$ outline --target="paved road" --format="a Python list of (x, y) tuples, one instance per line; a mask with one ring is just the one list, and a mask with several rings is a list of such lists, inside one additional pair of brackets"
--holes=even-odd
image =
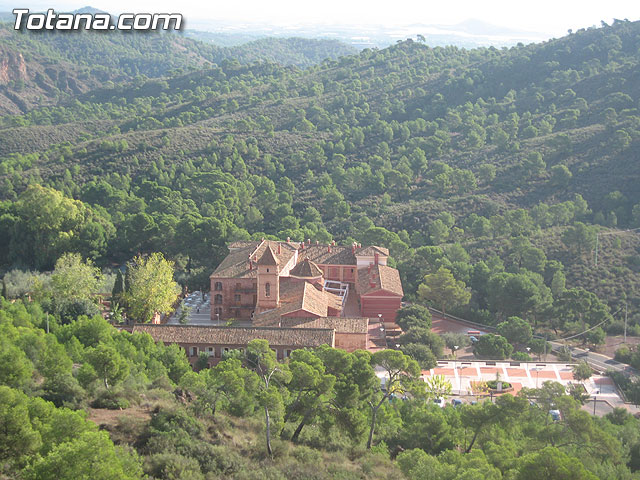
[[(572, 356), (577, 359), (585, 360), (594, 368), (603, 372), (610, 370), (618, 371), (633, 375), (638, 375), (637, 371), (628, 365), (619, 362), (610, 357), (583, 349), (575, 347), (571, 348)], [(565, 346), (561, 343), (551, 341), (554, 350), (560, 350)]]
[[(611, 370), (623, 372), (631, 375), (640, 376), (640, 372), (625, 364), (618, 362), (610, 357), (583, 349), (575, 347), (570, 349), (573, 357), (587, 361), (594, 369), (604, 372)], [(484, 327), (444, 314), (434, 309), (430, 309), (432, 313), (433, 330), (439, 334), (450, 331), (465, 333), (469, 330), (480, 330), (481, 334), (488, 333), (493, 327)], [(554, 350), (559, 350), (563, 348), (565, 344), (558, 342), (550, 341)]]

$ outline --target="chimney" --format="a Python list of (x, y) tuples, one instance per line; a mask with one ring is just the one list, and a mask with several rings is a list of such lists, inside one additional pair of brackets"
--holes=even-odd
[(319, 240), (316, 240), (316, 245), (319, 245)]
[(374, 254), (374, 259), (375, 265), (378, 265), (379, 263), (379, 255), (376, 251)]
[(331, 245), (335, 246), (336, 244), (335, 240), (332, 240)]
[(278, 248), (277, 253), (280, 254), (282, 253), (281, 248), (281, 244), (282, 243), (278, 242)]
[(248, 260), (249, 266), (249, 270), (252, 270), (252, 265), (251, 256), (249, 256)]
[(362, 244), (360, 242), (358, 245), (358, 248), (362, 248)]
[(265, 240), (265, 238), (263, 237), (261, 237), (261, 242), (264, 242)]
[(310, 245), (311, 243), (311, 241), (309, 237), (307, 240), (307, 244)]
[(300, 245), (300, 249), (303, 250), (304, 250), (304, 246), (305, 246), (304, 242), (301, 242)]
[(355, 241), (352, 245), (352, 253), (355, 253), (356, 248), (356, 244)]
[(287, 237), (287, 243), (290, 243), (291, 239), (290, 241), (290, 237)]
[(327, 249), (328, 248), (327, 252), (328, 250), (328, 253), (331, 253), (331, 245), (328, 245)]

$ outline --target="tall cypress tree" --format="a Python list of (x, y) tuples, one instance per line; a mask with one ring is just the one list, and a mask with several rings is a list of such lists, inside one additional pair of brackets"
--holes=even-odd
[(114, 303), (120, 303), (121, 300), (121, 296), (124, 291), (125, 287), (124, 280), (122, 273), (120, 269), (118, 269), (116, 278), (112, 292), (112, 298)]
[(130, 288), (130, 270), (131, 269), (127, 268), (124, 278), (124, 290), (125, 292), (129, 292)]

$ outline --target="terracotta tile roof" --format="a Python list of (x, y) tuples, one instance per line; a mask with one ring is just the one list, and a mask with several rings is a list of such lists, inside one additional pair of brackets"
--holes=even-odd
[(266, 339), (271, 346), (289, 346), (298, 348), (309, 347), (315, 347), (325, 344), (334, 346), (334, 330), (330, 329), (310, 328), (287, 328), (255, 327), (227, 327), (183, 325), (163, 325), (142, 324), (133, 326), (133, 333), (140, 332), (148, 333), (156, 341), (161, 341), (165, 343), (198, 344), (239, 346), (248, 344), (252, 339)]
[(336, 295), (326, 291), (320, 291), (312, 284), (308, 282), (282, 278), (280, 285), (280, 307), (257, 314), (254, 318), (254, 323), (258, 325), (276, 325), (282, 316), (299, 310), (303, 310), (313, 315), (320, 317), (326, 317), (328, 312), (328, 305), (337, 309), (337, 304), (341, 305), (341, 299)]
[(375, 253), (378, 253), (387, 256), (389, 255), (389, 251), (387, 248), (375, 246), (368, 246), (356, 250), (355, 256), (374, 256)]
[(228, 245), (228, 249), (231, 250), (241, 248), (245, 248), (251, 245), (256, 243), (257, 242), (247, 241), (234, 241), (236, 242), (232, 242)]
[(305, 257), (305, 258), (296, 265), (289, 273), (290, 276), (310, 278), (316, 278), (323, 275), (323, 273), (315, 263)]
[[(267, 249), (267, 245), (271, 247), (272, 253), (278, 261), (278, 268), (280, 269), (289, 262), (295, 254), (296, 250), (294, 245), (286, 242), (276, 242), (264, 241), (262, 242), (235, 242), (230, 245), (230, 252), (211, 275), (211, 278), (255, 278), (257, 275), (257, 270), (256, 263)], [(249, 256), (254, 260), (253, 269), (249, 269)], [(281, 245), (281, 252), (277, 254), (277, 244)]]
[[(316, 265), (357, 265), (356, 256), (372, 256), (376, 253), (388, 256), (388, 249), (376, 246), (372, 246), (356, 249), (354, 254), (351, 246), (307, 244), (302, 248), (302, 243), (267, 241), (255, 242), (240, 241), (229, 244), (230, 253), (214, 271), (210, 277), (233, 278), (251, 278), (256, 277), (255, 264), (253, 270), (249, 269), (249, 256), (256, 262), (262, 258), (266, 250), (270, 248), (273, 256), (278, 263), (279, 271), (285, 266), (298, 251), (298, 264), (305, 258)], [(281, 249), (278, 254), (278, 245)]]
[(332, 246), (326, 245), (305, 245), (304, 249), (299, 251), (299, 254), (304, 257), (305, 256), (318, 265), (356, 265), (356, 259), (351, 246), (342, 246), (336, 245)]
[(383, 290), (402, 296), (404, 295), (401, 281), (398, 270), (389, 266), (379, 265), (373, 265), (371, 268), (367, 267), (358, 269), (358, 277), (357, 290), (360, 296)]
[(328, 328), (333, 329), (338, 333), (353, 333), (366, 334), (368, 330), (369, 319), (362, 317), (349, 318), (345, 317), (334, 317), (306, 318), (301, 318), (283, 317), (280, 323), (282, 327), (301, 328), (316, 328), (323, 329)]
[(277, 324), (282, 316), (301, 310), (317, 317), (326, 317), (329, 312), (329, 306), (339, 312), (342, 311), (342, 297), (324, 290), (319, 290), (316, 285), (309, 282), (286, 277), (280, 277), (280, 307), (265, 311), (254, 316), (254, 323), (257, 325), (272, 325)]
[(256, 264), (260, 265), (278, 265), (279, 263), (270, 245), (267, 244), (267, 246)]

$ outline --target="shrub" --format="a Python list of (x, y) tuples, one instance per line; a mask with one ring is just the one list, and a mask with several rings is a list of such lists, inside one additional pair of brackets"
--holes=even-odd
[(129, 401), (119, 395), (119, 393), (105, 390), (100, 392), (96, 399), (93, 400), (90, 405), (93, 408), (101, 408), (115, 410), (121, 409), (125, 409), (129, 407)]
[(558, 360), (564, 362), (568, 362), (572, 361), (572, 357), (571, 352), (569, 348), (565, 346), (565, 347), (560, 350), (557, 354), (557, 356)]
[(531, 361), (532, 359), (528, 353), (524, 352), (514, 352), (511, 357), (513, 360), (522, 361)]
[(230, 475), (245, 469), (246, 463), (246, 459), (244, 458), (238, 453), (225, 446), (211, 446), (211, 459), (216, 463), (216, 472), (225, 475)]
[(154, 415), (150, 423), (150, 427), (157, 431), (166, 432), (171, 432), (179, 430), (183, 430), (193, 437), (199, 437), (203, 430), (202, 424), (195, 418), (191, 416), (183, 409), (175, 408), (176, 409), (162, 410), (155, 415)]
[(298, 446), (293, 452), (293, 457), (300, 462), (306, 464), (311, 463), (320, 464), (322, 457), (319, 451), (309, 447), (305, 446)]
[[(491, 380), (486, 382), (489, 389), (493, 390), (497, 389), (498, 380)], [(512, 386), (509, 382), (503, 381), (501, 381), (503, 390), (506, 389), (511, 388)]]
[(194, 459), (183, 456), (176, 453), (159, 453), (150, 456), (147, 458), (145, 471), (153, 477), (159, 479), (184, 479), (199, 480), (204, 479), (199, 467), (198, 462)]
[(615, 357), (614, 355), (615, 360), (623, 363), (630, 364), (632, 357), (632, 352), (629, 348), (628, 346), (623, 346), (616, 350), (615, 355)]

